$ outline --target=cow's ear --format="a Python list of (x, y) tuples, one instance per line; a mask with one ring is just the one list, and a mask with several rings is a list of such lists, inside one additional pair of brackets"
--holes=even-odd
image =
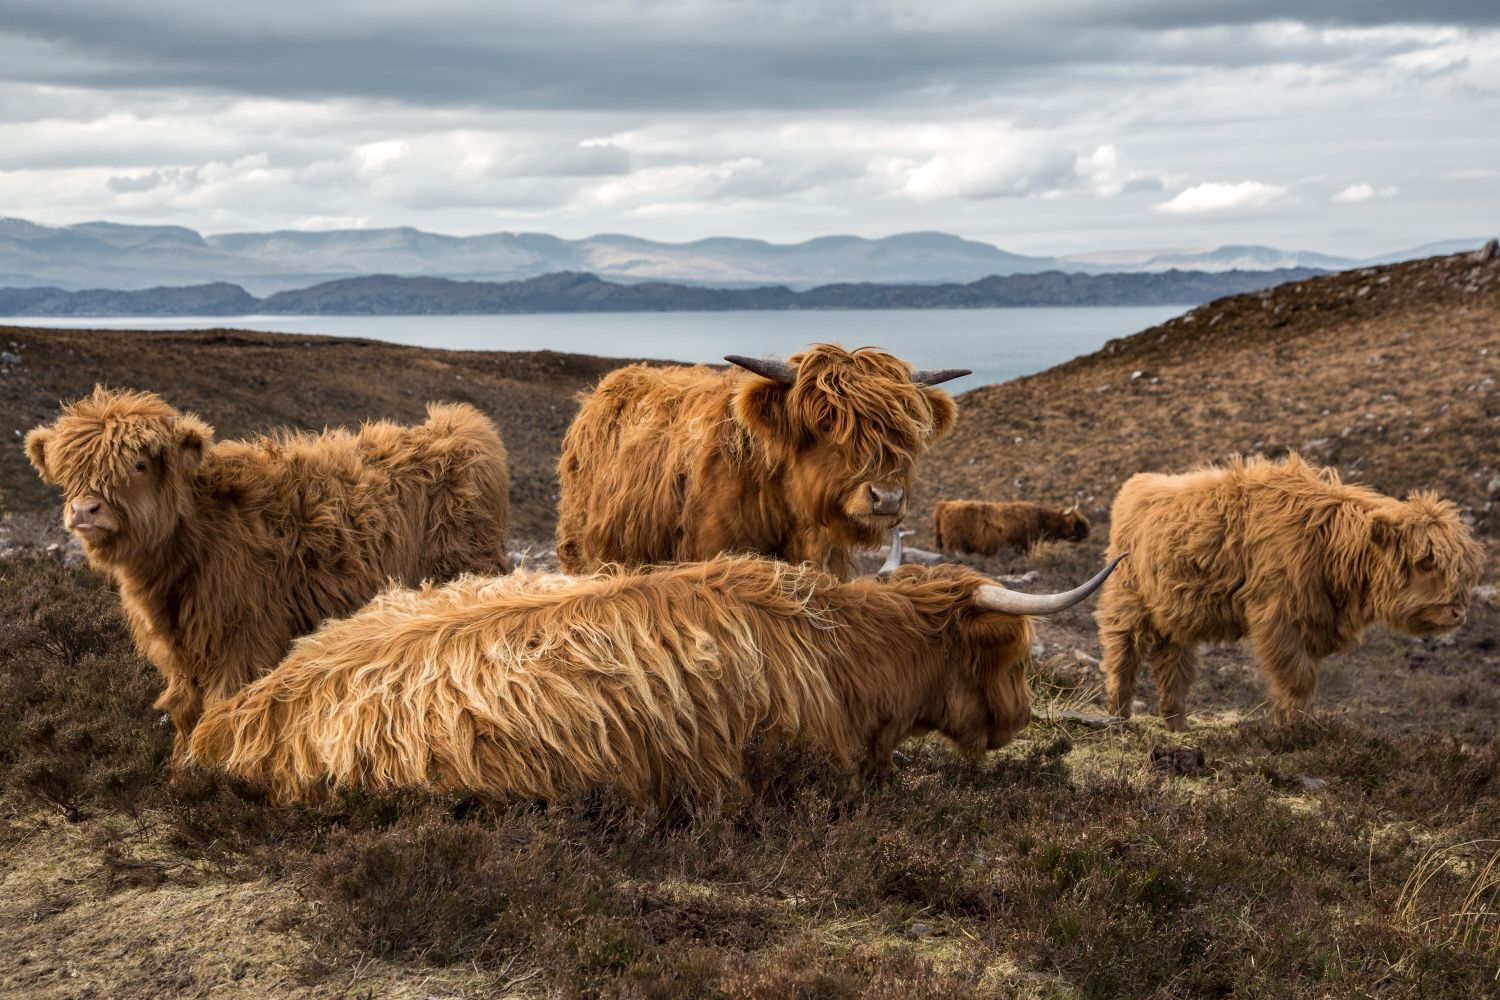
[(179, 459), (186, 468), (195, 468), (202, 458), (205, 451), (212, 443), (214, 431), (212, 427), (199, 418), (191, 414), (182, 414), (173, 420), (173, 431)]
[(1400, 547), (1402, 539), (1402, 528), (1401, 521), (1390, 513), (1385, 511), (1376, 511), (1371, 515), (1370, 530), (1371, 541), (1379, 548), (1387, 550), (1394, 550)]
[(48, 467), (46, 452), (47, 444), (55, 432), (49, 427), (41, 426), (30, 431), (25, 440), (25, 446), (28, 457), (31, 463), (36, 469), (43, 481), (51, 484), (56, 482)]
[(956, 404), (948, 393), (933, 389), (923, 389), (924, 394), (933, 412), (933, 430), (929, 440), (934, 442), (946, 436), (955, 424), (957, 415)]
[(735, 420), (758, 436), (773, 441), (794, 441), (798, 436), (791, 425), (788, 404), (788, 387), (765, 379), (745, 379), (736, 390), (733, 405)]

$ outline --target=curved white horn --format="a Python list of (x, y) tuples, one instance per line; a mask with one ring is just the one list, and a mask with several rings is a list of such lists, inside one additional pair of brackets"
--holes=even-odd
[(797, 373), (797, 367), (785, 361), (773, 358), (750, 358), (745, 356), (729, 355), (724, 356), (724, 360), (770, 380), (789, 387), (795, 384)]
[(891, 528), (891, 539), (889, 553), (885, 561), (876, 573), (877, 577), (884, 577), (902, 565), (904, 546), (902, 539), (902, 533), (899, 525)]
[(1122, 553), (1110, 562), (1106, 567), (1084, 584), (1067, 592), (1047, 595), (1034, 595), (1015, 592), (993, 584), (982, 585), (976, 593), (975, 604), (982, 609), (1027, 616), (1041, 616), (1060, 612), (1079, 603), (1087, 598), (1102, 585), (1116, 567), (1129, 553)]

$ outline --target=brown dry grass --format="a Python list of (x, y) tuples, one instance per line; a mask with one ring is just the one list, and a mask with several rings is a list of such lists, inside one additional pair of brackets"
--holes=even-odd
[(52, 503), (51, 492), (39, 481), (18, 444), (28, 428), (55, 417), (60, 400), (84, 396), (97, 383), (157, 392), (180, 409), (195, 410), (212, 424), (220, 438), (240, 437), (280, 427), (314, 430), (376, 418), (419, 423), (427, 400), (466, 401), (494, 418), (511, 455), (513, 534), (525, 539), (550, 538), (555, 520), (555, 463), (562, 436), (576, 408), (572, 397), (623, 361), (557, 353), (448, 352), (344, 338), (304, 337), (231, 330), (183, 331), (95, 331), (0, 327), (0, 345), (23, 356), (23, 364), (5, 367), (0, 382), (0, 433), (17, 445), (0, 451), (0, 510), (31, 511)]
[[(172, 783), (162, 767), (170, 740), (149, 707), (157, 679), (131, 650), (109, 590), (71, 562), (40, 491), (9, 452), (0, 463), (10, 517), (0, 525), (0, 994), (47, 996), (674, 996), (785, 997), (1491, 996), (1497, 988), (1493, 839), (1500, 826), (1500, 609), (1490, 597), (1451, 641), (1415, 642), (1383, 634), (1327, 665), (1315, 719), (1275, 732), (1258, 709), (1265, 688), (1240, 649), (1209, 654), (1186, 741), (1147, 717), (1116, 728), (1043, 721), (979, 766), (930, 741), (910, 744), (891, 782), (853, 792), (826, 784), (815, 760), (761, 760), (771, 790), (742, 813), (672, 820), (635, 817), (605, 799), (489, 811), (470, 802), (417, 795), (347, 799), (323, 810), (272, 810), (252, 792), (200, 775)], [(1451, 260), (1415, 264), (1216, 303), (1103, 354), (965, 397), (959, 432), (927, 468), (927, 495), (1068, 497), (1083, 485), (1104, 504), (1117, 481), (1140, 467), (1182, 468), (1233, 451), (1331, 438), (1323, 453), (1383, 490), (1434, 485), (1468, 505), (1487, 536), (1496, 524), (1485, 490), (1500, 453), (1493, 362), (1500, 311), (1495, 283)], [(491, 411), (534, 477), (517, 500), (520, 539), (545, 539), (551, 523), (550, 469), (573, 391), (611, 363), (594, 359), (455, 355), (349, 342), (313, 347), (273, 336), (153, 334), (141, 350), (125, 340), (71, 332), (20, 335), (29, 372), (0, 382), (4, 418), (23, 429), (98, 377), (157, 389), (236, 434), (284, 421), (308, 427), (370, 415), (409, 417), (462, 373), (467, 398)], [(1048, 707), (1085, 708), (1098, 689), (1088, 608), (1043, 623), (1036, 686)], [(1036, 571), (1035, 590), (1075, 580), (1098, 564), (1103, 535), (1085, 545), (1050, 544), (981, 563), (995, 574)], [(265, 371), (263, 384), (238, 381), (247, 358)]]
[(1332, 465), (1386, 493), (1430, 487), (1468, 506), (1490, 531), (1500, 530), (1500, 513), (1485, 487), (1500, 471), (1500, 260), (1477, 265), (1461, 255), (1329, 276), (1209, 303), (1176, 320), (1109, 344), (1104, 350), (1032, 376), (966, 393), (957, 430), (925, 458), (920, 476), (924, 506), (913, 511), (916, 545), (930, 542), (930, 505), (939, 499), (960, 497), (1068, 502), (1076, 489), (1087, 492), (1086, 507), (1103, 514), (1120, 483), (1139, 470), (1178, 471), (1235, 454), (1300, 449), (1309, 460)]

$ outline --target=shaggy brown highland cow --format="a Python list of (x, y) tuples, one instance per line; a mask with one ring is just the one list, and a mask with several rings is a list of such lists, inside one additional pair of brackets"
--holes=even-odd
[(1076, 504), (1067, 508), (1051, 508), (1024, 501), (992, 502), (949, 500), (934, 505), (933, 523), (937, 547), (942, 551), (993, 555), (1007, 549), (1025, 549), (1036, 541), (1053, 539), (1076, 542), (1088, 538), (1090, 524)]
[(294, 638), (361, 606), (393, 579), (414, 585), (428, 578), (446, 579), (465, 572), (504, 572), (509, 482), (504, 447), (491, 421), (467, 405), (429, 405), (427, 423), (412, 428), (387, 422), (368, 423), (356, 432), (284, 433), (248, 441), (214, 442), (212, 427), (193, 414), (180, 412), (152, 393), (99, 389), (65, 408), (56, 423), (30, 431), (26, 452), (44, 480), (63, 487), (65, 526), (79, 538), (92, 565), (116, 584), (137, 645), (162, 673), (167, 687), (156, 704), (174, 719), (179, 757), (203, 707), (230, 695), (278, 663)]
[(316, 799), (330, 787), (380, 789), (425, 785), (474, 791), (488, 798), (556, 797), (602, 788), (616, 789), (643, 808), (681, 796), (705, 801), (744, 793), (743, 753), (753, 736), (826, 754), (840, 767), (880, 768), (907, 735), (938, 730), (969, 754), (1004, 745), (1030, 718), (1023, 664), (1032, 643), (1028, 614), (1052, 613), (1086, 598), (1109, 570), (1068, 594), (1040, 596), (1011, 593), (962, 567), (900, 568), (884, 583), (868, 577), (845, 584), (809, 565), (730, 556), (708, 562), (576, 578), (519, 572), (502, 579), (466, 577), (442, 587), (388, 590), (358, 613), (299, 640), (288, 658), (270, 674), (208, 711), (192, 737), (191, 756), (269, 788), (278, 800)]
[(950, 396), (929, 386), (968, 373), (964, 370), (914, 371), (905, 361), (869, 347), (849, 352), (823, 343), (783, 361), (728, 357), (738, 368), (627, 366), (608, 375), (587, 395), (565, 438), (560, 463), (559, 556), (564, 570), (578, 574), (613, 562), (629, 566), (706, 559), (722, 553), (758, 553), (793, 562), (809, 561), (847, 579), (855, 573), (853, 551), (877, 546), (902, 519), (914, 460), (952, 427), (956, 411)]
[(1125, 482), (1113, 504), (1110, 552), (1131, 551), (1132, 559), (1106, 585), (1097, 613), (1110, 708), (1128, 717), (1140, 666), (1149, 662), (1160, 694), (1160, 711), (1171, 729), (1186, 728), (1186, 697), (1198, 671), (1198, 645), (1248, 637), (1271, 684), (1275, 722), (1283, 725), (1313, 700), (1318, 661), (1357, 643), (1366, 627), (1377, 621), (1399, 631), (1421, 635), (1461, 625), (1482, 566), (1482, 550), (1452, 504), (1429, 493), (1412, 494), (1403, 502), (1363, 487), (1343, 484), (1334, 469), (1312, 467), (1294, 454), (1282, 460), (1242, 459), (1182, 475), (1139, 474)]

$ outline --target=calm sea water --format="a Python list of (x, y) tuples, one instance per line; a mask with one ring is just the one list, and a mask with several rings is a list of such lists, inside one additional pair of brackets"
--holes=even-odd
[(836, 342), (848, 347), (878, 345), (922, 367), (970, 367), (975, 375), (952, 384), (957, 392), (1039, 371), (1098, 348), (1111, 338), (1128, 335), (1185, 312), (1189, 306), (1152, 307), (1008, 308), (961, 310), (865, 310), (422, 316), (294, 316), (71, 318), (0, 318), (0, 325), (40, 326), (122, 330), (227, 327), (264, 331), (369, 338), (401, 344), (459, 350), (551, 350), (616, 357), (645, 357), (694, 362), (719, 362), (724, 354), (785, 356), (813, 342)]

